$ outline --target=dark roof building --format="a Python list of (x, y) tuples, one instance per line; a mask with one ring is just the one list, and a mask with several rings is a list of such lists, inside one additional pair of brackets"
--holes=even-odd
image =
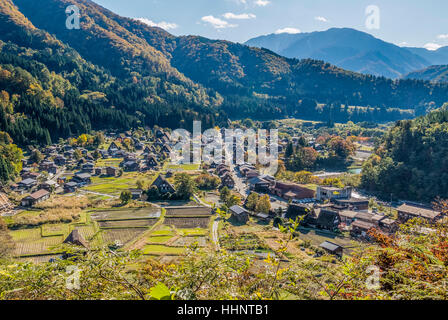
[(435, 222), (442, 217), (442, 213), (438, 211), (432, 210), (433, 209), (418, 206), (414, 205), (404, 204), (397, 208), (398, 213), (398, 217), (401, 222), (405, 222), (410, 219), (415, 218), (422, 218), (427, 220), (431, 222)]
[(170, 193), (174, 193), (175, 191), (175, 189), (173, 185), (167, 181), (167, 179), (161, 175), (159, 175), (152, 184), (151, 186), (156, 186), (161, 194)]
[(329, 241), (326, 241), (321, 244), (320, 243), (320, 247), (329, 253), (335, 255), (339, 257), (342, 257), (343, 253), (343, 247), (334, 243)]
[(247, 223), (249, 219), (249, 212), (243, 208), (237, 205), (235, 205), (229, 208), (229, 209), (233, 218), (235, 218), (238, 222), (243, 223)]

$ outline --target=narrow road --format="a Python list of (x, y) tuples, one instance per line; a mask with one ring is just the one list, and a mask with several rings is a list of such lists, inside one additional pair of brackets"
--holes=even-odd
[(218, 233), (219, 224), (220, 220), (218, 217), (213, 223), (212, 230), (212, 240), (215, 245), (216, 250), (219, 250), (220, 248)]

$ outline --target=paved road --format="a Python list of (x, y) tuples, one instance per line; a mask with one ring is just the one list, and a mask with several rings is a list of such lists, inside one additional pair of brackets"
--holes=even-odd
[(244, 182), (243, 178), (234, 165), (231, 165), (231, 170), (233, 171), (233, 175), (235, 182), (235, 190), (245, 197), (247, 197), (250, 193), (250, 191), (248, 185)]

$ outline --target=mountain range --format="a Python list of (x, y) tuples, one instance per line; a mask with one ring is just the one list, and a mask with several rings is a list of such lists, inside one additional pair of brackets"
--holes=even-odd
[[(89, 0), (0, 0), (0, 105), (0, 131), (7, 131), (17, 144), (47, 143), (56, 139), (100, 129), (124, 129), (132, 127), (157, 125), (175, 128), (192, 126), (192, 119), (202, 120), (204, 128), (227, 123), (228, 119), (252, 118), (266, 120), (291, 116), (326, 121), (388, 121), (408, 118), (445, 104), (448, 96), (448, 84), (411, 80), (394, 80), (348, 71), (324, 61), (284, 57), (270, 50), (221, 40), (212, 40), (197, 36), (175, 36), (157, 27), (152, 27), (134, 19), (122, 17)], [(66, 8), (71, 5), (77, 5), (81, 13), (79, 29), (66, 29)], [(409, 53), (413, 66), (425, 67), (424, 59)]]
[(410, 73), (434, 65), (448, 64), (448, 46), (432, 51), (423, 48), (401, 47), (378, 39), (367, 33), (348, 28), (332, 28), (325, 31), (318, 32), (291, 34), (272, 34), (247, 40), (246, 44), (255, 47), (266, 48), (286, 57), (299, 59), (308, 58), (323, 60), (346, 70), (396, 79), (405, 76)]

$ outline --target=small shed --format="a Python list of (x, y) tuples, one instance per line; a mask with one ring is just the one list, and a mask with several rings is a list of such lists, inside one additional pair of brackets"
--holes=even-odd
[(321, 244), (320, 243), (320, 248), (324, 249), (326, 251), (330, 254), (337, 255), (335, 256), (342, 257), (343, 253), (343, 247), (339, 245), (329, 241), (326, 241)]
[(237, 205), (234, 205), (229, 209), (233, 218), (235, 218), (238, 222), (243, 223), (247, 223), (249, 220), (249, 212), (243, 208)]

